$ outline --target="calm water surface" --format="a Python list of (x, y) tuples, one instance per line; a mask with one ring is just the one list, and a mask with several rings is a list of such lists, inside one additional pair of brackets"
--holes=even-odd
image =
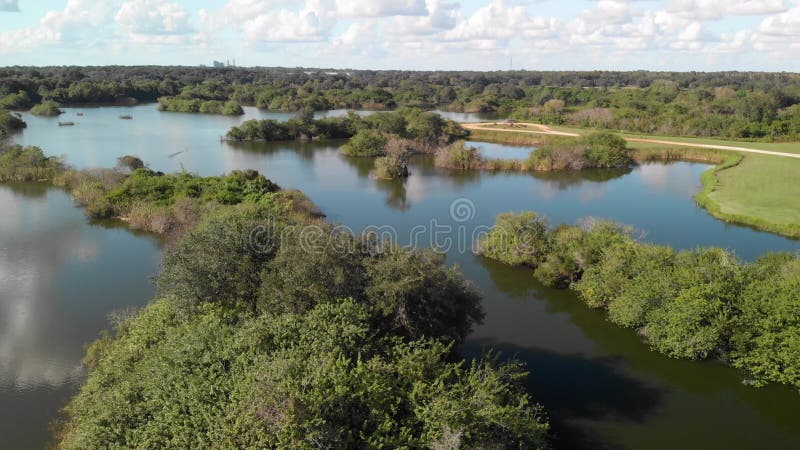
[[(23, 144), (40, 146), (49, 154), (62, 154), (77, 167), (111, 166), (121, 154), (138, 154), (155, 169), (167, 171), (184, 169), (206, 175), (224, 173), (237, 168), (256, 168), (284, 187), (304, 190), (332, 220), (358, 231), (370, 226), (392, 225), (401, 244), (409, 241), (414, 226), (451, 226), (448, 262), (458, 264), (484, 293), (485, 323), (475, 330), (465, 350), (471, 357), (489, 346), (528, 362), (530, 390), (550, 413), (558, 448), (721, 448), (800, 448), (800, 394), (778, 385), (758, 390), (741, 385), (741, 373), (718, 364), (675, 361), (649, 351), (632, 332), (609, 325), (599, 312), (586, 309), (570, 292), (551, 290), (536, 283), (528, 270), (509, 268), (462, 251), (478, 227), (492, 224), (498, 212), (536, 210), (555, 223), (575, 221), (586, 216), (608, 217), (638, 227), (647, 240), (684, 249), (711, 245), (729, 248), (746, 260), (770, 250), (797, 251), (800, 243), (715, 220), (692, 202), (704, 165), (686, 163), (645, 165), (629, 171), (592, 171), (558, 174), (460, 173), (436, 169), (423, 157), (411, 161), (411, 177), (404, 181), (376, 181), (367, 177), (373, 161), (341, 157), (337, 143), (232, 145), (218, 141), (230, 126), (253, 117), (289, 117), (248, 108), (244, 118), (161, 113), (152, 105), (131, 107), (82, 109), (83, 117), (68, 109), (65, 117), (80, 123), (74, 127), (57, 127), (58, 120), (26, 116), (29, 128), (16, 139)], [(84, 345), (106, 326), (105, 316), (112, 310), (145, 302), (153, 294), (147, 280), (157, 268), (157, 242), (122, 230), (89, 225), (62, 192), (23, 185), (0, 187), (0, 311), (0, 403), (2, 448), (37, 448), (46, 440), (47, 422), (73, 391), (82, 374), (79, 365)], [(457, 199), (470, 213), (455, 220), (450, 207)], [(418, 235), (420, 245), (449, 242)], [(474, 143), (495, 153), (504, 151), (503, 146)], [(135, 120), (121, 121), (121, 114), (132, 114)], [(507, 147), (508, 155), (521, 150)]]
[(529, 146), (507, 145), (482, 142), (470, 142), (470, 146), (478, 148), (484, 159), (527, 160), (534, 148)]
[(81, 212), (63, 192), (34, 184), (0, 185), (0, 322), (0, 449), (42, 448), (47, 438), (47, 426), (81, 381), (84, 374), (81, 364), (84, 344), (96, 339), (99, 331), (107, 327), (109, 311), (145, 304), (154, 292), (147, 278), (156, 268), (159, 258), (157, 242), (149, 238), (136, 236), (125, 230), (89, 225)]

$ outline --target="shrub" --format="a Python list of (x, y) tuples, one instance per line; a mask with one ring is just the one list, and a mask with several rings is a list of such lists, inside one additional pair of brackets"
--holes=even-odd
[(381, 132), (376, 130), (367, 129), (360, 131), (346, 144), (342, 148), (342, 153), (348, 156), (365, 157), (370, 157), (381, 156), (385, 154), (384, 148), (388, 141), (388, 137)]
[(434, 340), (405, 341), (374, 332), (367, 307), (346, 299), (333, 304), (321, 304), (306, 313), (237, 318), (221, 307), (205, 307), (188, 317), (170, 301), (156, 301), (118, 328), (117, 334), (91, 347), (93, 367), (85, 386), (65, 409), (66, 419), (58, 436), (58, 448), (70, 449), (112, 447), (127, 448), (157, 447), (162, 448), (436, 448), (446, 442), (453, 448), (546, 448), (548, 426), (541, 409), (518, 384), (526, 376), (518, 362), (501, 364), (492, 356), (468, 363), (450, 362), (450, 346)]
[(437, 167), (462, 170), (475, 169), (480, 169), (483, 163), (480, 151), (474, 147), (468, 147), (462, 140), (446, 147), (440, 148), (435, 155), (434, 162)]
[(387, 156), (377, 158), (374, 163), (373, 176), (378, 179), (389, 179), (404, 178), (409, 176), (407, 162), (411, 152), (410, 147), (405, 139), (391, 138), (384, 147), (384, 151)]
[(630, 149), (628, 149), (626, 141), (616, 134), (607, 132), (599, 132), (588, 135), (585, 139), (585, 144), (587, 148), (585, 155), (589, 167), (598, 168), (610, 168), (627, 167), (633, 164), (632, 154)]
[(627, 167), (634, 164), (631, 150), (627, 148), (626, 141), (617, 135), (609, 132), (592, 133), (583, 139), (549, 139), (539, 148), (532, 152), (528, 160), (528, 164), (532, 170), (542, 171), (557, 170), (579, 170), (591, 168), (614, 168)]
[(763, 257), (747, 268), (748, 280), (743, 289), (741, 300), (737, 304), (741, 312), (733, 321), (732, 351), (731, 356), (732, 366), (749, 371), (755, 385), (762, 386), (770, 382), (780, 382), (800, 388), (800, 355), (797, 350), (800, 346), (800, 304), (796, 295), (800, 290), (800, 259), (797, 255), (785, 254), (774, 254)]
[(187, 99), (176, 97), (158, 97), (159, 106), (159, 110), (173, 112), (198, 113), (211, 114), (234, 115), (243, 115), (244, 111), (238, 102), (232, 101), (225, 102), (218, 100)]
[(63, 113), (58, 107), (58, 104), (53, 101), (45, 101), (40, 104), (36, 105), (31, 108), (31, 112), (33, 115), (44, 116), (57, 116)]
[(37, 147), (24, 147), (16, 145), (4, 149), (0, 149), (0, 182), (17, 181), (40, 181), (51, 180), (64, 170), (64, 166), (62, 162), (59, 158), (51, 157), (46, 157), (41, 149)]
[(521, 213), (504, 213), (497, 216), (494, 227), (479, 243), (478, 253), (489, 258), (494, 259), (513, 266), (526, 266), (535, 268), (541, 264), (549, 251), (547, 221), (533, 212), (523, 212)]

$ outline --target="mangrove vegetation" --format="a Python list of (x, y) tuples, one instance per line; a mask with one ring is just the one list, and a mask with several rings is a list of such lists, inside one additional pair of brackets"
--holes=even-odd
[(116, 316), (113, 330), (88, 347), (85, 363), (90, 371), (86, 384), (66, 408), (56, 430), (57, 446), (66, 449), (95, 448), (103, 446), (177, 448), (225, 447), (236, 448), (547, 448), (547, 417), (519, 384), (526, 375), (518, 361), (501, 362), (493, 354), (470, 362), (459, 361), (458, 350), (473, 326), (483, 318), (479, 295), (455, 268), (445, 268), (439, 254), (394, 248), (369, 236), (358, 237), (339, 232), (309, 215), (291, 214), (269, 194), (244, 204), (226, 206), (208, 215), (167, 252), (157, 279), (158, 298), (141, 311)]
[(753, 263), (742, 263), (730, 252), (717, 248), (699, 248), (687, 251), (676, 251), (669, 247), (638, 242), (630, 228), (602, 220), (588, 219), (578, 226), (562, 225), (552, 229), (543, 218), (531, 212), (500, 214), (492, 231), (479, 242), (479, 253), (507, 264), (532, 268), (535, 277), (547, 286), (573, 289), (587, 306), (605, 310), (609, 321), (635, 331), (655, 350), (670, 357), (697, 360), (716, 358), (744, 371), (747, 375), (746, 383), (758, 386), (773, 382), (800, 387), (800, 361), (797, 356), (800, 339), (800, 304), (796, 301), (800, 286), (800, 255), (770, 252)]
[(171, 112), (197, 113), (210, 114), (233, 115), (243, 115), (244, 111), (239, 103), (232, 101), (188, 99), (173, 97), (161, 97), (158, 99), (159, 105), (159, 110)]

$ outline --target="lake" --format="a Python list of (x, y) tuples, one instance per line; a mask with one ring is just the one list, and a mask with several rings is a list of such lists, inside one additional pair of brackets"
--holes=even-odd
[[(414, 157), (410, 163), (411, 177), (402, 181), (371, 180), (372, 160), (342, 157), (338, 143), (229, 144), (219, 140), (229, 127), (249, 118), (287, 118), (291, 115), (247, 109), (244, 118), (157, 112), (155, 105), (69, 109), (59, 120), (75, 120), (75, 127), (57, 127), (57, 119), (24, 116), (29, 128), (15, 138), (21, 144), (41, 146), (47, 154), (60, 154), (77, 167), (109, 167), (122, 155), (136, 154), (159, 171), (185, 170), (213, 176), (235, 169), (254, 168), (284, 187), (301, 189), (334, 221), (358, 231), (375, 225), (402, 244), (448, 248), (448, 263), (457, 264), (484, 294), (485, 323), (475, 329), (464, 352), (471, 357), (491, 347), (527, 362), (530, 391), (550, 412), (556, 448), (580, 449), (599, 448), (797, 448), (800, 444), (800, 394), (780, 385), (757, 390), (741, 385), (741, 373), (714, 362), (696, 363), (670, 359), (650, 351), (633, 333), (607, 323), (600, 312), (586, 309), (571, 292), (548, 289), (535, 282), (529, 270), (511, 268), (476, 256), (469, 251), (471, 238), (503, 211), (535, 210), (554, 223), (571, 223), (588, 216), (609, 218), (637, 227), (644, 240), (687, 250), (699, 245), (726, 247), (748, 261), (769, 250), (798, 251), (800, 242), (718, 221), (696, 206), (692, 198), (700, 187), (699, 176), (709, 166), (689, 163), (649, 164), (633, 169), (534, 174), (520, 173), (458, 172), (434, 168), (429, 157)], [(27, 184), (0, 187), (0, 311), (0, 406), (1, 448), (38, 448), (47, 440), (47, 424), (81, 381), (83, 346), (107, 326), (106, 316), (114, 310), (144, 303), (153, 295), (148, 279), (157, 269), (159, 248), (157, 239), (87, 222), (63, 192)], [(472, 142), (500, 157), (523, 149)], [(414, 233), (418, 226), (443, 233)], [(134, 120), (118, 119), (128, 113)]]

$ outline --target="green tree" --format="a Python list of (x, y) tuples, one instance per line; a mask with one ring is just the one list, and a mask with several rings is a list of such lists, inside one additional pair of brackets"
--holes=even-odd
[(211, 218), (186, 234), (175, 248), (165, 254), (160, 274), (155, 279), (160, 295), (176, 299), (188, 309), (203, 303), (216, 303), (253, 312), (257, 311), (258, 296), (263, 269), (274, 256), (279, 246), (276, 215), (271, 207), (250, 205), (240, 207)]
[(479, 253), (489, 258), (494, 259), (513, 266), (526, 266), (535, 268), (541, 264), (549, 252), (548, 222), (533, 212), (523, 212), (521, 213), (504, 213), (497, 216), (494, 227), (479, 243)]
[(342, 151), (346, 156), (369, 157), (380, 156), (384, 155), (384, 148), (389, 140), (382, 132), (375, 130), (368, 129), (359, 131), (349, 142), (342, 147)]

